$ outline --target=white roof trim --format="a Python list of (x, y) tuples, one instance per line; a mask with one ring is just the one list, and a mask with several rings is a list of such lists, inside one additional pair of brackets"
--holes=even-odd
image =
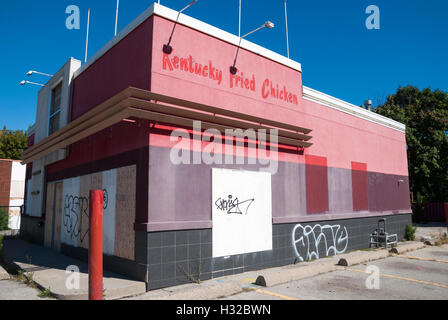
[(368, 110), (362, 108), (331, 96), (313, 89), (303, 86), (303, 98), (326, 106), (352, 115), (362, 119), (376, 123), (402, 132), (406, 132), (406, 126), (401, 123)]
[[(75, 77), (79, 76), (79, 75), (115, 45), (135, 29), (149, 17), (154, 14), (175, 22), (179, 12), (155, 3), (150, 6), (115, 37), (111, 40), (101, 49), (94, 55), (75, 73)], [(240, 38), (237, 36), (181, 13), (178, 23), (214, 37), (234, 45), (238, 47)], [(244, 39), (241, 42), (241, 48), (245, 49), (296, 70), (300, 72), (302, 71), (301, 64), (270, 50), (269, 50)]]

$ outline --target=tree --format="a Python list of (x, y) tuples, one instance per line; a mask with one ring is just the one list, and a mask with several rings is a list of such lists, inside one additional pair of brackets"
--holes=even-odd
[(423, 210), (425, 202), (448, 202), (448, 93), (440, 90), (432, 91), (428, 88), (421, 90), (412, 86), (406, 87), (399, 87), (396, 93), (387, 97), (387, 101), (376, 109), (377, 113), (403, 123), (407, 126), (406, 134), (408, 153), (410, 188), (413, 195), (413, 204), (417, 214)]
[(27, 134), (21, 130), (11, 131), (13, 130), (7, 130), (6, 125), (0, 132), (0, 159), (20, 160), (22, 155), (23, 151), (27, 148), (28, 142)]

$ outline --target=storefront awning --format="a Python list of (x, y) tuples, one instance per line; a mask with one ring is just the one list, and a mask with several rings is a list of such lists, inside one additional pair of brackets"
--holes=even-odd
[(241, 113), (197, 103), (163, 95), (140, 89), (129, 87), (86, 113), (51, 135), (25, 151), (22, 156), (22, 163), (26, 164), (81, 140), (115, 124), (125, 119), (134, 117), (154, 121), (158, 123), (169, 124), (185, 127), (193, 127), (193, 121), (201, 121), (202, 129), (217, 129), (224, 135), (226, 129), (243, 129), (266, 130), (268, 141), (270, 129), (278, 129), (278, 144), (306, 148), (312, 145), (309, 141), (313, 138), (308, 134), (313, 130), (288, 124), (261, 118)]

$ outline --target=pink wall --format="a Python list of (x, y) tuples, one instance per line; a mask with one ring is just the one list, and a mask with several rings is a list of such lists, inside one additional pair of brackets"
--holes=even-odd
[[(245, 50), (241, 50), (237, 62), (237, 66), (247, 79), (244, 88), (234, 86), (235, 80), (231, 83), (232, 78), (228, 68), (232, 65), (236, 51), (236, 47), (225, 42), (181, 25), (177, 26), (171, 44), (174, 49), (169, 56), (164, 55), (162, 48), (169, 38), (174, 23), (163, 18), (155, 16), (154, 21), (153, 50), (151, 76), (151, 91), (180, 98), (300, 126), (312, 129), (314, 146), (306, 150), (306, 154), (327, 157), (329, 167), (351, 169), (352, 161), (368, 164), (369, 171), (408, 176), (405, 134), (378, 124), (327, 107), (302, 98), (302, 80), (300, 72)], [(267, 78), (281, 89), (286, 87), (287, 95), (296, 95), (298, 104), (292, 99), (288, 101), (272, 97), (269, 91), (263, 90), (263, 85)], [(207, 66), (209, 70), (211, 65), (218, 77), (212, 77), (199, 71), (198, 67)], [(287, 156), (284, 160), (304, 163), (304, 157), (293, 157)], [(252, 83), (255, 78), (255, 91)], [(181, 65), (181, 58), (185, 64)]]
[[(229, 68), (233, 63), (236, 47), (225, 42), (181, 25), (177, 25), (171, 44), (174, 49), (170, 56), (163, 55), (162, 46), (167, 42), (173, 26), (172, 22), (155, 15), (144, 22), (75, 79), (74, 84), (72, 112), (72, 119), (76, 118), (127, 87), (133, 86), (155, 92), (292, 124), (312, 129), (313, 146), (306, 150), (306, 155), (326, 156), (328, 167), (351, 169), (351, 162), (366, 163), (370, 172), (375, 172), (408, 176), (405, 134), (401, 132), (373, 123), (302, 98), (302, 76), (300, 72), (246, 50), (241, 50), (237, 60), (238, 76), (243, 73), (242, 82), (231, 76)], [(99, 159), (130, 150), (125, 144), (113, 143), (114, 147), (102, 147), (95, 154), (95, 159), (87, 158), (80, 153), (71, 153), (68, 160), (57, 165), (53, 169), (75, 165)], [(295, 154), (280, 154), (280, 160), (305, 164), (305, 157)], [(169, 137), (155, 136), (151, 139), (151, 145), (170, 147)], [(126, 136), (129, 132), (122, 131), (123, 126), (115, 126), (114, 131), (119, 136)], [(271, 81), (274, 87), (279, 86), (279, 97), (272, 97), (271, 92)], [(81, 142), (75, 144), (72, 149), (80, 149)], [(262, 87), (269, 80), (269, 87)], [(104, 139), (103, 134), (98, 134), (98, 138)], [(215, 70), (212, 77), (210, 70)]]
[[(254, 115), (289, 123), (301, 124), (305, 125), (306, 123), (297, 118), (291, 120), (289, 112), (279, 112), (279, 109), (286, 111), (298, 108), (295, 104), (270, 97), (266, 99), (263, 98), (262, 90), (264, 81), (268, 79), (282, 88), (285, 86), (288, 92), (294, 93), (297, 97), (301, 91), (301, 76), (300, 72), (283, 66), (278, 63), (241, 49), (237, 61), (237, 66), (240, 72), (236, 75), (243, 73), (245, 79), (249, 79), (249, 89), (233, 86), (231, 89), (229, 68), (233, 63), (237, 48), (223, 41), (180, 25), (177, 26), (171, 43), (174, 50), (169, 57), (172, 61), (176, 57), (188, 59), (192, 57), (193, 64), (197, 63), (209, 67), (211, 62), (212, 67), (220, 71), (222, 78), (221, 82), (207, 77), (175, 68), (171, 71), (168, 63), (164, 63), (164, 55), (162, 51), (163, 44), (167, 42), (172, 28), (173, 23), (162, 18), (154, 17), (153, 60), (151, 74), (151, 91), (241, 112), (249, 112)], [(251, 91), (250, 82), (255, 78), (255, 91)]]

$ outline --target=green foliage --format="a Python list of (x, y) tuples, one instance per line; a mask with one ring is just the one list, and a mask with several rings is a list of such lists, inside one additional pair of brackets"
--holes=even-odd
[(48, 298), (52, 296), (52, 294), (50, 290), (51, 289), (45, 289), (40, 293), (39, 292), (38, 297), (41, 298)]
[(415, 233), (417, 229), (418, 228), (411, 226), (413, 225), (407, 225), (405, 231), (405, 239), (408, 241), (414, 241), (415, 239)]
[(6, 125), (0, 132), (0, 159), (20, 160), (22, 156), (23, 151), (27, 148), (28, 140), (26, 132), (19, 130), (14, 131), (10, 130), (7, 130)]
[(7, 210), (0, 208), (0, 231), (1, 231), (9, 230), (9, 226), (8, 228), (9, 222), (9, 216)]
[(178, 265), (180, 270), (189, 280), (190, 281), (195, 284), (201, 284), (202, 271), (203, 263), (201, 259), (198, 263), (197, 261), (197, 274), (193, 274), (186, 271), (182, 265)]
[(26, 273), (22, 270), (19, 270), (17, 274), (16, 280), (23, 283), (27, 285), (33, 285), (34, 283), (33, 279), (34, 275), (34, 272)]
[(396, 93), (387, 97), (387, 101), (376, 109), (377, 113), (403, 123), (407, 126), (406, 136), (407, 140), (410, 184), (410, 188), (413, 195), (413, 204), (417, 213), (422, 211), (425, 203), (436, 202), (448, 202), (448, 95), (445, 91), (428, 89), (421, 90), (412, 86), (399, 87)]

